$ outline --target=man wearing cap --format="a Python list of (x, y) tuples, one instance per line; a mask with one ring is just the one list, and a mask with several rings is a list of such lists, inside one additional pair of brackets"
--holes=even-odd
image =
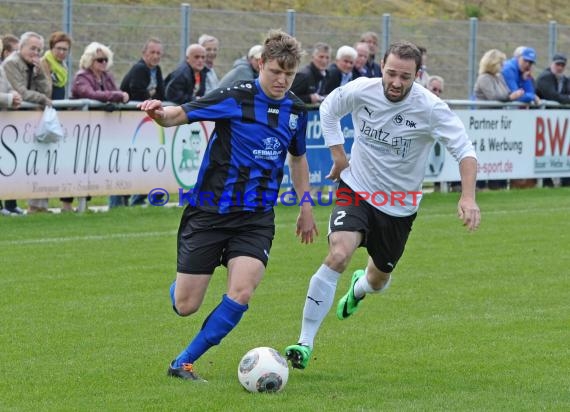
[(543, 99), (554, 101), (564, 104), (570, 104), (570, 81), (564, 74), (565, 67), (567, 62), (566, 56), (562, 54), (555, 54), (549, 67), (542, 72), (537, 79), (537, 84), (536, 91), (538, 96)]
[(536, 62), (536, 51), (532, 48), (526, 47), (518, 57), (514, 57), (504, 63), (502, 71), (503, 76), (508, 87), (511, 92), (515, 91), (522, 88), (524, 90), (524, 94), (516, 100), (520, 102), (540, 104), (540, 98), (536, 95), (535, 90), (534, 83), (531, 72), (533, 64)]

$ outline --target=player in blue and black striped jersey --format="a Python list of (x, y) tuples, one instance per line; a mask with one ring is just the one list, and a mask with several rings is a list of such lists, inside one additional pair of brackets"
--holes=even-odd
[[(232, 87), (214, 90), (203, 98), (178, 106), (163, 107), (160, 100), (147, 100), (138, 106), (160, 125), (166, 127), (201, 121), (214, 121), (215, 125), (202, 161), (197, 180), (181, 220), (178, 236), (177, 275), (170, 292), (174, 310), (179, 315), (186, 316), (196, 312), (201, 305), (214, 269), (222, 263), (228, 270), (228, 289), (220, 303), (206, 318), (201, 329), (188, 345), (169, 366), (167, 375), (189, 380), (202, 380), (194, 370), (193, 363), (211, 347), (218, 344), (240, 321), (256, 288), (263, 277), (275, 231), (273, 207), (277, 198), (286, 158), (289, 152), (292, 179), (297, 193), (309, 193), (309, 178), (305, 140), (307, 113), (302, 102), (289, 91), (300, 62), (302, 51), (298, 41), (282, 31), (272, 30), (265, 41), (258, 80), (238, 82)], [(295, 231), (303, 243), (311, 243), (318, 233), (309, 202), (302, 202)]]

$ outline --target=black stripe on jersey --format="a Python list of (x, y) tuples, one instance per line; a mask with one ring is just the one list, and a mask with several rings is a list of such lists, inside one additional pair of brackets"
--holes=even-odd
[(254, 94), (250, 93), (244, 93), (240, 95), (240, 102), (242, 113), (242, 122), (247, 123), (254, 123), (255, 121)]
[(249, 180), (251, 169), (248, 167), (242, 167), (244, 166), (238, 168), (238, 175), (235, 183), (233, 186), (233, 190), (232, 199), (236, 202), (233, 204), (243, 206), (244, 197), (246, 190), (246, 185)]
[(272, 128), (278, 128), (280, 104), (270, 104), (268, 105), (267, 118), (267, 122), (268, 126)]
[(257, 194), (256, 192), (257, 202), (258, 206), (266, 207), (268, 201), (274, 201), (270, 197), (268, 193), (266, 193), (269, 187), (269, 183), (271, 182), (271, 178), (273, 171), (272, 169), (265, 169), (261, 172), (263, 177), (259, 179), (259, 185), (257, 188)]

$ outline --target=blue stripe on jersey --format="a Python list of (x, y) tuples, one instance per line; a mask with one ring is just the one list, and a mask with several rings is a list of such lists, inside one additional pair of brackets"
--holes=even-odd
[(305, 138), (307, 123), (307, 113), (303, 103), (295, 96), (289, 93), (279, 101), (271, 99), (265, 95), (257, 81), (243, 81), (232, 88), (218, 89), (201, 99), (182, 105), (187, 115), (189, 123), (197, 121), (215, 121), (215, 127), (208, 143), (193, 192), (194, 205), (202, 209), (222, 213), (247, 210), (254, 211), (266, 211), (271, 209), (277, 197), (283, 174), (283, 168), (287, 153), (297, 156), (305, 154), (306, 150)]

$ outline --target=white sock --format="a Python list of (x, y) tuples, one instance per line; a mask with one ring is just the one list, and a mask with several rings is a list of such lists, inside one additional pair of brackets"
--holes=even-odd
[(360, 277), (357, 281), (354, 286), (354, 296), (358, 299), (363, 298), (366, 294), (371, 293), (379, 293), (386, 290), (389, 286), (391, 282), (391, 274), (387, 281), (382, 288), (376, 290), (372, 288), (367, 279), (367, 275)]
[(298, 342), (313, 348), (314, 343), (314, 339), (324, 319), (332, 306), (338, 281), (340, 274), (323, 264), (311, 278), (307, 294), (307, 298), (304, 306), (301, 333)]

